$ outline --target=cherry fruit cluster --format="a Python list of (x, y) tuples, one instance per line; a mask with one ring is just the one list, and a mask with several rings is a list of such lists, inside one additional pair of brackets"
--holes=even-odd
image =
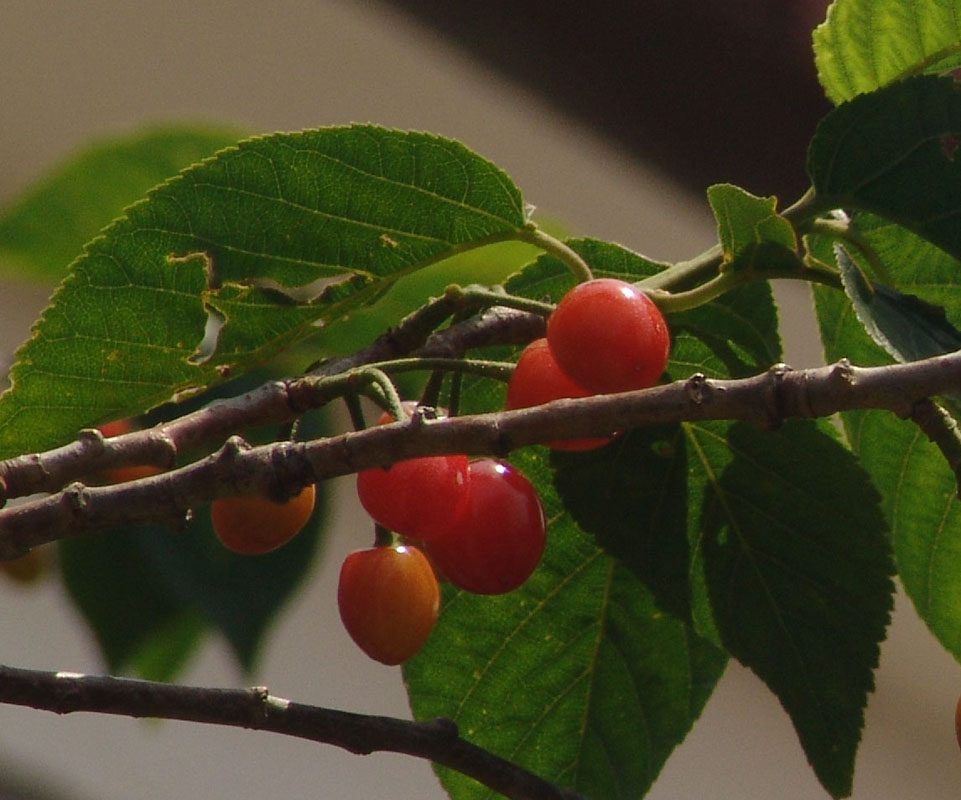
[[(502, 594), (519, 587), (538, 566), (546, 541), (546, 522), (536, 490), (514, 466), (488, 457), (469, 461), (463, 454), (415, 458), (398, 462), (387, 469), (375, 468), (357, 473), (357, 491), (361, 504), (377, 524), (404, 538), (401, 546), (378, 546), (353, 552), (342, 565), (338, 597), (339, 609), (346, 631), (368, 656), (387, 664), (400, 664), (419, 650), (428, 636), (439, 612), (438, 576), (457, 587), (477, 594)], [(394, 421), (385, 413), (378, 424)]]
[[(669, 331), (663, 315), (646, 294), (630, 283), (616, 279), (600, 278), (578, 284), (563, 297), (548, 319), (546, 336), (529, 344), (522, 353), (508, 385), (505, 405), (508, 410), (530, 407), (565, 398), (576, 398), (648, 388), (659, 380), (666, 366), (670, 347)], [(607, 444), (613, 437), (554, 441), (545, 444), (553, 449), (576, 451), (592, 449)]]

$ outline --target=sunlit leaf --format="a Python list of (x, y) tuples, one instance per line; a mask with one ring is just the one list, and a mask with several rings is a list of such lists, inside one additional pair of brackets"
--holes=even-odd
[(904, 78), (922, 73), (939, 73), (961, 66), (961, 20), (955, 0), (833, 0), (824, 23), (815, 30), (813, 36), (815, 59), (819, 79), (828, 97), (836, 104)]
[[(362, 125), (269, 136), (244, 141), (159, 187), (87, 247), (17, 357), (10, 390), (0, 400), (0, 457), (63, 442), (81, 426), (135, 413), (214, 384), (226, 375), (248, 370), (289, 344), (317, 332), (317, 323), (324, 322), (323, 336), (336, 337), (336, 319), (359, 304), (380, 296), (397, 278), (466, 248), (511, 237), (527, 223), (520, 193), (503, 172), (457, 143), (433, 136)], [(321, 279), (338, 285), (293, 310), (285, 298), (271, 304), (263, 291), (247, 306), (238, 302), (249, 283), (274, 285), (280, 291), (312, 285)], [(229, 347), (205, 352), (208, 314), (223, 316), (218, 342)], [(254, 324), (258, 335), (232, 329)]]

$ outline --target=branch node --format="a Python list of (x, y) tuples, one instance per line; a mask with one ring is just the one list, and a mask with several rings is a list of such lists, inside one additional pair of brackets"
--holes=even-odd
[(714, 392), (714, 388), (709, 379), (702, 373), (695, 373), (688, 378), (685, 384), (685, 392), (690, 402), (698, 406), (701, 406), (707, 403), (712, 399)]
[(87, 505), (86, 491), (87, 487), (83, 483), (78, 481), (70, 484), (64, 488), (62, 495), (62, 500), (72, 514), (77, 515), (83, 512)]
[(795, 370), (789, 365), (782, 362), (774, 363), (768, 370), (767, 374), (770, 381), (769, 401), (767, 405), (767, 419), (763, 427), (768, 430), (775, 430), (782, 427), (785, 417), (789, 416), (786, 389), (786, 377)]
[(229, 460), (235, 457), (241, 453), (251, 449), (251, 445), (242, 437), (238, 435), (233, 435), (227, 439), (222, 448), (220, 456), (225, 460)]
[(856, 381), (856, 369), (852, 363), (846, 358), (841, 358), (834, 365), (831, 372), (831, 380), (839, 382), (845, 386), (853, 386)]

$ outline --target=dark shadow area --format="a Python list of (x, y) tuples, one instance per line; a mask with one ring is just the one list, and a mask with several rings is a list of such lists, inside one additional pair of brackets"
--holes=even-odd
[(581, 120), (698, 192), (713, 182), (734, 182), (757, 194), (776, 194), (787, 204), (807, 188), (804, 162), (806, 147), (818, 120), (830, 107), (816, 79), (810, 42), (811, 29), (823, 18), (827, 0), (729, 0), (723, 3), (706, 3), (701, 0), (613, 0), (596, 4), (559, 4), (545, 0), (489, 0), (484, 3), (449, 3), (444, 0), (389, 0), (424, 24), (446, 35), (483, 62)]

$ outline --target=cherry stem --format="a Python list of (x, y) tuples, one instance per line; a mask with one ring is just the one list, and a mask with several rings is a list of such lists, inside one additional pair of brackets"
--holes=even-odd
[(375, 363), (370, 366), (386, 373), (393, 373), (424, 370), (441, 371), (462, 374), (472, 374), (505, 382), (510, 378), (515, 366), (514, 362), (506, 362), (490, 360), (435, 357), (412, 357), (383, 362)]
[(586, 282), (594, 277), (590, 268), (581, 256), (569, 246), (560, 240), (550, 235), (532, 223), (516, 233), (516, 238), (540, 248), (563, 262), (578, 283)]
[(472, 284), (467, 286), (451, 285), (445, 289), (445, 298), (462, 306), (492, 307), (499, 306), (536, 314), (546, 317), (552, 313), (555, 307), (553, 304), (516, 295), (509, 294), (502, 289), (494, 289), (484, 286)]
[(361, 431), (366, 429), (367, 425), (360, 399), (358, 395), (353, 393), (344, 394), (344, 401), (350, 417), (352, 425), (355, 431)]

